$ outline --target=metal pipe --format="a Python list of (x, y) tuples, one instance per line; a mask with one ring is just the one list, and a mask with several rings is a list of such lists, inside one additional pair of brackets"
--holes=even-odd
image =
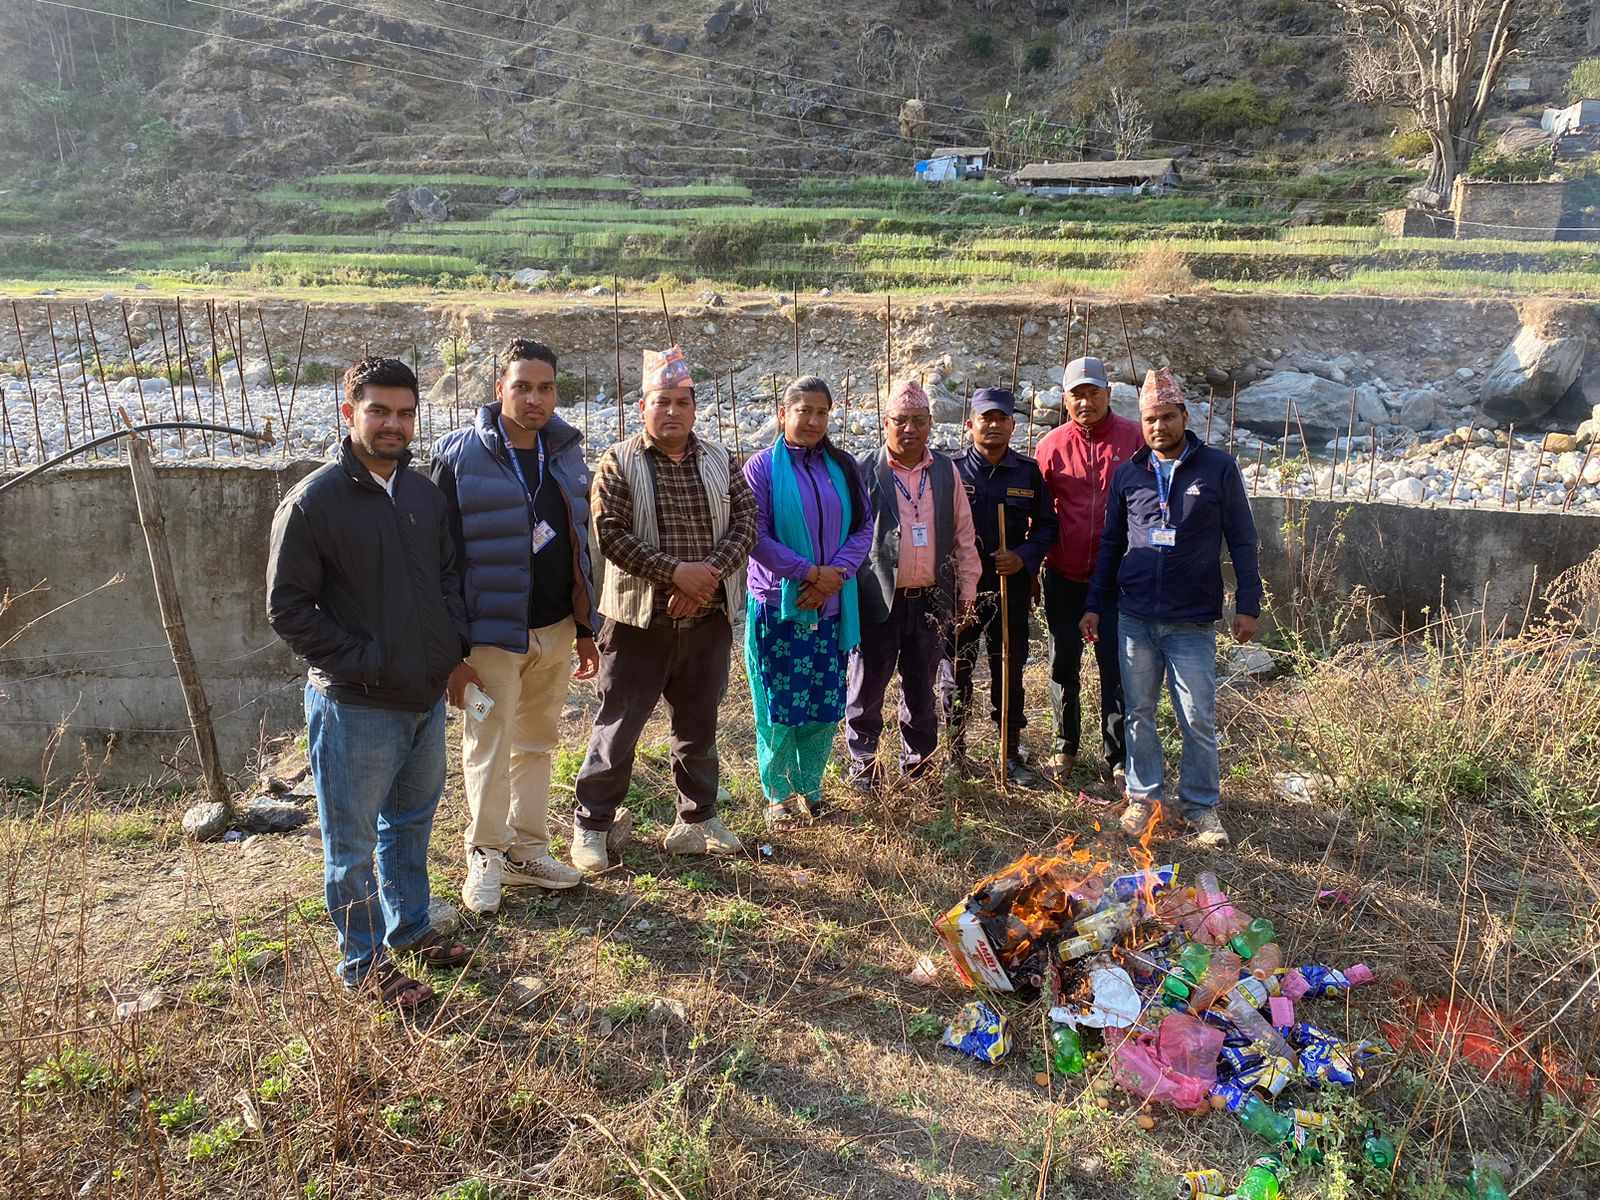
[(185, 421), (147, 423), (122, 429), (85, 442), (32, 468), (20, 475), (0, 483), (0, 494), (30, 479), (50, 468), (99, 446), (133, 434), (168, 429), (205, 429), (270, 444), (275, 440), (271, 435), (257, 431)]

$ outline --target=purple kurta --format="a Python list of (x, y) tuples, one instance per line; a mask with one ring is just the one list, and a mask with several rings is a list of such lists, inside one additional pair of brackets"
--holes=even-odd
[[(772, 449), (769, 445), (748, 459), (742, 471), (758, 505), (757, 539), (748, 562), (748, 590), (763, 607), (777, 607), (783, 579), (803, 582), (814, 564), (842, 569), (847, 579), (854, 577), (868, 554), (873, 534), (873, 522), (867, 518), (842, 546), (838, 545), (843, 523), (842, 505), (827, 468), (826, 453), (816, 448), (805, 450), (789, 447), (806, 525), (813, 537), (813, 555), (809, 558), (797, 554), (777, 538), (772, 505)], [(837, 616), (841, 607), (838, 594), (827, 598), (819, 614), (824, 619)]]

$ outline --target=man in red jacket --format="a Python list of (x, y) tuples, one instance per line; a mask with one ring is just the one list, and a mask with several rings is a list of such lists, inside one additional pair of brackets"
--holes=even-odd
[[(1063, 383), (1068, 421), (1045, 436), (1037, 446), (1037, 462), (1054, 501), (1059, 524), (1056, 543), (1047, 555), (1042, 585), (1051, 661), (1051, 693), (1055, 730), (1053, 765), (1061, 779), (1072, 769), (1079, 751), (1081, 723), (1080, 664), (1084, 643), (1079, 629), (1104, 524), (1111, 479), (1117, 468), (1143, 447), (1140, 425), (1110, 412), (1111, 391), (1104, 364), (1099, 358), (1083, 357), (1066, 366)], [(1124, 708), (1115, 629), (1105, 624), (1116, 619), (1114, 610), (1101, 616), (1101, 635), (1095, 646), (1101, 694), (1101, 735), (1106, 762), (1101, 773), (1107, 778), (1121, 780), (1125, 761)]]

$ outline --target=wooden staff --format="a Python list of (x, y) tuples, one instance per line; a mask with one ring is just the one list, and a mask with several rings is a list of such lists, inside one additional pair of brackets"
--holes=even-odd
[[(1353, 449), (1356, 409), (1356, 392), (1353, 388), (1351, 393), (1349, 421), (1346, 444), (1344, 450), (1342, 465), (1343, 475), (1341, 494), (1348, 494), (1349, 461)], [(1335, 455), (1336, 468), (1339, 463), (1339, 456)], [(1330, 484), (1330, 501), (1332, 498), (1332, 484)]]
[(1227, 447), (1229, 456), (1234, 456), (1235, 452), (1236, 414), (1237, 390), (1237, 383), (1234, 381), (1230, 402), (1229, 422)]
[(1502, 509), (1507, 506), (1506, 495), (1509, 484), (1509, 477), (1514, 441), (1515, 424), (1513, 422), (1509, 427), (1508, 431), (1505, 461), (1502, 480)]
[[(187, 371), (197, 421), (203, 421), (204, 417), (198, 395), (197, 374), (194, 367), (181, 306), (181, 296), (175, 299), (176, 311), (175, 323), (178, 347), (180, 375), (180, 387), (182, 374)], [(212, 453), (209, 434), (202, 429), (201, 436), (205, 454), (209, 457)]]
[(617, 429), (614, 441), (620, 441), (624, 438), (625, 420), (622, 375), (622, 366), (620, 332), (620, 295), (617, 276), (613, 277), (613, 321), (617, 422)]
[(1017, 392), (1019, 379), (1020, 361), (1024, 322), (1024, 317), (1019, 315), (1014, 348), (1013, 367), (1011, 382), (1011, 390), (1014, 398)]
[[(1465, 457), (1472, 444), (1475, 422), (1475, 416), (1469, 420), (1466, 437), (1463, 443), (1462, 451), (1458, 458), (1456, 469), (1452, 477), (1452, 482), (1447, 503), (1453, 503), (1454, 498), (1464, 464)], [(1372, 436), (1374, 457), (1376, 457), (1377, 441), (1375, 429)]]
[[(91, 347), (95, 361), (98, 376), (101, 384), (109, 431), (115, 428), (114, 416), (107, 378), (99, 348), (90, 305), (86, 301), (85, 312)], [(141, 405), (141, 413), (143, 413), (143, 396), (141, 387), (140, 393)], [(135, 370), (135, 378), (137, 383), (137, 370)]]
[[(1119, 302), (1116, 307), (1120, 320), (1130, 367), (1130, 380), (1134, 385), (1138, 386), (1136, 366), (1124, 310)], [(1206, 443), (1209, 444), (1209, 432)]]
[(296, 359), (292, 373), (290, 393), (285, 420), (285, 439), (287, 442), (287, 431), (292, 422), (298, 382), (301, 371), (309, 320), (309, 305), (307, 301), (303, 310), (302, 330), (300, 336)]
[(49, 330), (55, 374), (62, 411), (64, 436), (67, 450), (73, 448), (72, 432), (70, 426), (70, 411), (67, 404), (59, 357), (59, 349), (53, 322), (53, 311), (48, 301), (46, 305), (47, 325)]
[[(81, 389), (81, 415), (88, 433), (88, 438), (92, 440), (96, 435), (92, 414), (87, 367), (83, 350), (81, 327), (75, 305), (70, 308), (72, 315)], [(97, 447), (93, 452), (94, 458), (99, 459), (100, 453)]]
[(47, 455), (38, 412), (38, 402), (32, 379), (16, 301), (12, 300), (11, 305), (15, 327), (19, 342), (19, 354), (23, 365), (25, 382), (32, 410), (35, 439), (35, 451), (38, 461), (42, 463), (46, 461)]
[[(999, 587), (1002, 633), (1002, 680), (1000, 758), (1000, 777), (1004, 788), (1009, 778), (1008, 773), (1010, 728), (1009, 724), (1011, 659), (1009, 635), (1009, 575), (999, 573)], [(997, 510), (999, 551), (1004, 554), (1007, 550), (1005, 507), (1003, 502), (998, 502)]]
[[(129, 363), (136, 381), (140, 381), (140, 374), (131, 331), (131, 326), (126, 302), (122, 301), (120, 305), (121, 320), (124, 327)], [(148, 423), (149, 419), (142, 388), (141, 386), (139, 396), (142, 423)]]
[(664, 286), (660, 286), (659, 290), (667, 338), (668, 346), (677, 345), (675, 337), (667, 299), (665, 295)]
[(1576, 481), (1568, 489), (1563, 502), (1562, 513), (1567, 513), (1578, 488), (1583, 486), (1585, 473), (1594, 448), (1594, 443), (1592, 439), (1586, 447), (1584, 456), (1582, 460)]

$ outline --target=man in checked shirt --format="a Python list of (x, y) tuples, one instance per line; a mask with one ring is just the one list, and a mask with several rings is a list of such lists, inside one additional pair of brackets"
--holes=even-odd
[(577, 777), (572, 864), (591, 874), (608, 869), (607, 834), (628, 788), (638, 738), (660, 699), (665, 700), (671, 725), (671, 753), (679, 816), (664, 842), (669, 853), (730, 855), (743, 849), (739, 840), (715, 815), (719, 768), (716, 744), (718, 708), (726, 688), (732, 639), (730, 619), (743, 606), (744, 564), (757, 536), (757, 507), (748, 486), (723, 446), (694, 435), (695, 394), (684, 352), (674, 346), (663, 354), (645, 350), (641, 402), (644, 430), (605, 451), (592, 484), (592, 508), (599, 549), (607, 561), (599, 603), (604, 622), (596, 641), (601, 655), (597, 691), (600, 703), (585, 761)]

